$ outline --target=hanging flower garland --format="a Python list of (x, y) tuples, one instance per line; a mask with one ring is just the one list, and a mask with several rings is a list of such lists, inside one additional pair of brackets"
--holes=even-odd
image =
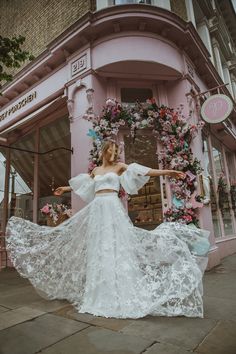
[(102, 111), (101, 115), (95, 119), (91, 116), (93, 127), (89, 131), (87, 135), (93, 139), (93, 146), (90, 152), (89, 161), (89, 171), (98, 166), (99, 150), (104, 139), (116, 137), (121, 127), (128, 127), (131, 135), (135, 139), (136, 130), (147, 128), (152, 129), (154, 135), (160, 143), (162, 147), (158, 157), (158, 161), (164, 169), (182, 170), (186, 173), (186, 180), (170, 179), (170, 185), (172, 193), (172, 207), (165, 212), (165, 221), (178, 221), (187, 224), (193, 223), (197, 225), (198, 221), (195, 209), (202, 205), (196, 197), (196, 175), (202, 171), (200, 161), (194, 157), (190, 147), (192, 140), (204, 125), (202, 121), (197, 125), (190, 124), (182, 113), (183, 108), (182, 104), (176, 111), (164, 106), (159, 107), (154, 99), (147, 100), (145, 104), (137, 102), (134, 107), (126, 108), (116, 101), (108, 98), (105, 106)]

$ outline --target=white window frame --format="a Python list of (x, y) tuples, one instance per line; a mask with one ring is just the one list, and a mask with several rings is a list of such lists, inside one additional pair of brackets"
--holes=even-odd
[[(97, 0), (96, 3), (96, 7), (97, 11), (98, 11), (104, 8), (111, 6), (117, 5), (119, 4), (115, 4), (115, 0)], [(167, 9), (167, 10), (171, 11), (171, 9), (170, 0), (151, 0), (151, 5), (156, 6)], [(127, 4), (128, 2), (128, 0), (127, 0)]]

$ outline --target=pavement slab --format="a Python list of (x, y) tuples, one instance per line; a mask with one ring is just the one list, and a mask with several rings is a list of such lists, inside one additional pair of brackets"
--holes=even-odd
[(148, 339), (140, 338), (130, 335), (126, 335), (122, 333), (112, 331), (107, 329), (92, 327), (90, 327), (57, 343), (49, 348), (42, 350), (41, 354), (110, 354), (139, 354), (145, 352), (146, 354), (146, 349), (152, 345), (153, 341)]
[(225, 320), (232, 320), (236, 321), (236, 294), (234, 299), (229, 299), (225, 300), (225, 299), (221, 297), (217, 297), (217, 293), (216, 292), (215, 296), (204, 296), (204, 318), (220, 320), (220, 319)]
[(236, 284), (235, 280), (236, 278), (236, 254), (231, 256), (230, 256), (223, 259), (222, 263), (209, 271), (205, 273), (203, 281), (204, 289), (204, 295), (214, 297), (216, 297), (224, 299), (235, 300)]
[(71, 305), (70, 305), (58, 311), (54, 312), (57, 315), (72, 319), (77, 320), (81, 322), (91, 324), (91, 325), (105, 328), (110, 329), (116, 331), (118, 331), (125, 327), (129, 324), (133, 322), (133, 320), (125, 319), (106, 318), (97, 316), (94, 316), (90, 314), (84, 313), (78, 313), (75, 308)]
[(219, 321), (213, 330), (206, 337), (196, 350), (196, 353), (203, 354), (236, 354), (236, 322), (232, 321)]
[(192, 351), (191, 352), (188, 350), (178, 346), (170, 344), (164, 343), (155, 343), (145, 351), (144, 354), (190, 354)]
[(23, 278), (13, 269), (0, 270), (0, 326), (0, 354), (34, 354), (38, 353), (51, 354), (129, 354), (185, 354), (189, 353), (202, 354), (236, 354), (236, 281), (236, 254), (223, 259), (220, 265), (204, 274), (204, 318), (166, 317), (149, 316), (138, 319), (124, 319), (106, 318), (80, 313), (68, 302), (63, 300), (49, 300), (33, 287), (27, 279)]
[(31, 285), (29, 285), (24, 287), (13, 289), (15, 290), (9, 289), (8, 293), (6, 293), (0, 294), (0, 305), (6, 307), (13, 309), (24, 306), (28, 306), (29, 304), (30, 303), (42, 300), (41, 296), (38, 295), (35, 290)]
[[(33, 354), (67, 337), (88, 327), (88, 325), (50, 314), (46, 314), (33, 320), (25, 322), (4, 330), (0, 331), (0, 354)], [(70, 352), (65, 352), (62, 354), (70, 354)]]
[(29, 285), (30, 283), (28, 279), (26, 278), (21, 277), (19, 273), (14, 270), (16, 269), (12, 268), (5, 268), (1, 270), (1, 282), (8, 285), (12, 286), (17, 285)]
[(56, 311), (60, 311), (58, 310), (65, 308), (63, 307), (68, 307), (68, 303), (67, 301), (57, 300), (47, 300), (43, 299), (38, 301), (30, 303), (29, 306), (30, 308), (39, 310), (50, 313)]
[(231, 299), (233, 300), (235, 299), (236, 289), (236, 284), (235, 280), (236, 278), (236, 274), (235, 272), (225, 271), (227, 272), (216, 273), (206, 274), (204, 280), (203, 287), (204, 285), (204, 295), (209, 296), (216, 296), (219, 298), (227, 299)]
[(162, 343), (168, 343), (179, 346), (188, 350), (192, 350), (202, 341), (212, 328), (216, 325), (217, 321), (216, 320), (195, 318), (175, 317), (171, 318), (165, 317), (151, 317), (151, 316), (144, 320), (139, 320), (132, 323), (126, 327), (122, 329), (122, 333), (132, 335), (141, 336), (145, 338), (149, 338)]
[(11, 311), (4, 312), (0, 314), (0, 330), (13, 326), (19, 323), (24, 322), (26, 321), (44, 314), (44, 312), (26, 307), (22, 307)]
[(0, 314), (4, 312), (8, 311), (11, 309), (1, 306), (0, 307)]

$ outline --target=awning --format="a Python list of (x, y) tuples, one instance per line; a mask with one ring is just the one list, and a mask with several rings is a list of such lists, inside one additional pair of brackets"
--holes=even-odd
[(53, 111), (58, 106), (65, 103), (65, 97), (60, 96), (39, 108), (33, 112), (29, 114), (15, 123), (8, 127), (4, 130), (0, 132), (0, 138), (3, 137), (3, 139), (6, 135), (8, 133), (12, 131), (21, 127), (31, 120), (35, 120), (40, 114), (45, 113), (50, 113), (50, 108), (53, 108)]

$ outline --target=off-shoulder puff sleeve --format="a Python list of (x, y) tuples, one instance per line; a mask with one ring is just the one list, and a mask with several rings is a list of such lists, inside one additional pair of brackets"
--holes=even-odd
[(138, 194), (138, 190), (142, 187), (149, 181), (150, 177), (145, 175), (151, 170), (151, 168), (141, 165), (137, 163), (131, 163), (128, 167), (126, 171), (122, 173), (120, 177), (120, 181), (121, 185), (128, 194)]
[(76, 194), (80, 196), (80, 198), (86, 202), (90, 202), (94, 199), (95, 195), (95, 183), (93, 178), (91, 178), (89, 174), (85, 173), (82, 173), (74, 177), (69, 180), (69, 184), (72, 189)]

